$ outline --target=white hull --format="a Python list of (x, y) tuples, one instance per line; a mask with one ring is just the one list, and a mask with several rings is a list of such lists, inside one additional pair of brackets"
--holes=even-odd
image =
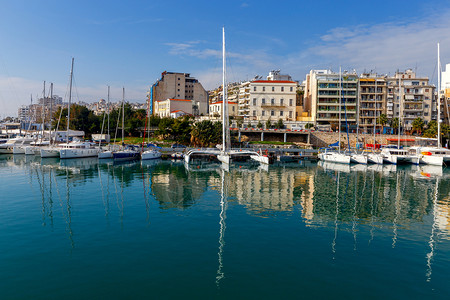
[(351, 163), (366, 164), (368, 163), (368, 157), (362, 154), (351, 154), (350, 157), (350, 161)]
[(60, 157), (60, 148), (41, 148), (40, 150), (40, 154), (42, 158), (49, 158)]
[(251, 155), (250, 158), (261, 163), (266, 164), (268, 165), (269, 163), (269, 158), (268, 156), (258, 155)]
[(40, 149), (42, 148), (35, 146), (29, 146), (25, 147), (25, 155), (33, 155), (40, 156)]
[(380, 154), (376, 153), (369, 153), (367, 157), (368, 158), (368, 162), (370, 163), (382, 165), (383, 163), (383, 158)]
[(13, 152), (13, 148), (11, 147), (3, 147), (5, 148), (0, 148), (0, 154), (12, 154)]
[(429, 155), (422, 155), (421, 154), (419, 163), (424, 164), (439, 166), (443, 166), (444, 164), (444, 158), (443, 156)]
[(142, 160), (157, 159), (161, 158), (162, 155), (161, 152), (153, 150), (148, 150), (150, 151), (145, 151), (141, 154), (141, 158)]
[(25, 154), (25, 147), (23, 146), (14, 146), (13, 149), (13, 154)]
[(113, 158), (113, 154), (112, 151), (103, 151), (98, 153), (98, 158), (101, 159), (111, 159)]
[(346, 164), (350, 164), (350, 156), (346, 155), (342, 153), (334, 152), (324, 152), (326, 153), (321, 153), (318, 155), (319, 159), (323, 161), (330, 162)]
[(228, 164), (230, 163), (230, 155), (226, 153), (221, 154), (217, 155), (217, 159), (223, 163)]
[(97, 157), (99, 152), (98, 149), (84, 149), (80, 148), (76, 149), (72, 149), (68, 148), (69, 149), (61, 149), (60, 152), (60, 158), (63, 159), (76, 158), (93, 157)]

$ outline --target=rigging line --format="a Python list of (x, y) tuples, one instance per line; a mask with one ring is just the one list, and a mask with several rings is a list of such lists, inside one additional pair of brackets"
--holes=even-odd
[(375, 171), (373, 171), (372, 174), (372, 185), (371, 204), (371, 219), (370, 226), (371, 224), (370, 234), (370, 238), (368, 244), (370, 244), (373, 239), (374, 235), (373, 233), (374, 225), (374, 206), (373, 208), (375, 193), (375, 184), (376, 186), (375, 179)]
[(430, 237), (428, 244), (430, 247), (430, 252), (426, 254), (427, 260), (427, 273), (426, 271), (427, 282), (431, 282), (432, 268), (432, 263), (434, 255), (435, 245), (436, 241), (434, 240), (435, 232), (437, 229), (437, 213), (436, 209), (437, 205), (437, 201), (439, 192), (439, 177), (437, 177), (436, 180), (435, 191), (433, 201), (433, 220), (432, 229)]
[(355, 179), (354, 190), (355, 188), (354, 197), (353, 218), (352, 223), (352, 230), (354, 241), (354, 251), (356, 251), (357, 250), (356, 245), (356, 219), (357, 205), (358, 199), (357, 201), (357, 196), (358, 178), (358, 174), (359, 173), (355, 172)]

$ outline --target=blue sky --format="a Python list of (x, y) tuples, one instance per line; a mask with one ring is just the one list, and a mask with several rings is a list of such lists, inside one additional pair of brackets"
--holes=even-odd
[(64, 97), (67, 92), (71, 57), (75, 57), (75, 101), (93, 102), (106, 97), (106, 85), (111, 85), (111, 97), (114, 102), (121, 98), (121, 87), (125, 86), (127, 100), (143, 102), (148, 88), (164, 70), (190, 73), (199, 79), (207, 89), (217, 87), (221, 81), (221, 26), (226, 28), (228, 64), (228, 77), (230, 81), (244, 80), (257, 75), (266, 75), (271, 69), (279, 69), (302, 81), (309, 70), (329, 68), (337, 70), (341, 64), (345, 70), (356, 69), (359, 73), (365, 70), (375, 70), (380, 73), (392, 73), (399, 69), (416, 68), (418, 74), (436, 81), (436, 43), (441, 42), (441, 62), (450, 64), (450, 1), (402, 1), (263, 1), (92, 1), (0, 0), (0, 117), (17, 114), (17, 106), (29, 103), (30, 96), (42, 95), (42, 84), (44, 80), (55, 83), (54, 93)]

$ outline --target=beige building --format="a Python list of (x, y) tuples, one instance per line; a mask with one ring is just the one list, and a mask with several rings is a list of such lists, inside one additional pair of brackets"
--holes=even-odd
[(371, 73), (360, 74), (359, 85), (359, 128), (361, 133), (373, 133), (375, 127), (376, 132), (381, 133), (383, 127), (377, 120), (381, 114), (386, 114), (387, 81), (385, 76), (381, 76)]
[[(400, 118), (401, 122), (401, 127), (405, 130), (411, 130), (413, 120), (419, 117), (423, 119), (424, 123), (428, 124), (432, 119), (436, 119), (437, 115), (437, 111), (436, 102), (434, 98), (435, 87), (429, 84), (429, 80), (428, 77), (417, 77), (415, 72), (410, 69), (403, 72), (396, 72), (394, 77), (387, 77), (387, 96), (386, 111), (388, 119), (396, 118)], [(399, 87), (399, 80), (400, 82), (400, 90)]]
[(290, 80), (290, 75), (282, 75), (277, 71), (271, 71), (265, 80), (257, 79), (243, 83), (240, 88), (239, 93), (239, 115), (249, 120), (253, 120), (266, 121), (270, 119), (274, 121), (280, 119), (284, 121), (295, 121), (296, 113), (296, 102), (297, 82)]
[(168, 99), (177, 99), (190, 100), (192, 108), (190, 110), (193, 115), (207, 115), (208, 111), (208, 94), (199, 81), (193, 77), (191, 77), (189, 73), (178, 73), (166, 71), (162, 73), (161, 77), (152, 87), (149, 92), (148, 97), (151, 100), (150, 103), (151, 110), (153, 114), (157, 114), (156, 107), (156, 102)]
[(304, 111), (310, 114), (312, 122), (316, 125), (324, 125), (331, 124), (332, 128), (337, 129), (339, 121), (339, 114), (341, 117), (341, 124), (344, 124), (346, 117), (349, 124), (354, 127), (356, 126), (357, 112), (358, 82), (358, 76), (355, 72), (350, 73), (345, 71), (341, 74), (328, 70), (311, 70), (307, 76), (305, 84), (304, 101), (303, 105)]
[(185, 114), (192, 114), (192, 104), (191, 100), (185, 99), (168, 99), (164, 100), (155, 101), (154, 114), (159, 116), (162, 117), (172, 117), (181, 111)]
[[(217, 118), (221, 118), (222, 116), (223, 101), (219, 101), (214, 103), (210, 104), (210, 108), (209, 113), (210, 117)], [(228, 115), (231, 116), (238, 116), (238, 103), (229, 101), (228, 104)]]

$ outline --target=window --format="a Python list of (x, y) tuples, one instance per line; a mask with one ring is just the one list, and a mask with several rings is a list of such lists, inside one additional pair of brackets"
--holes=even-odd
[[(180, 86), (180, 83), (178, 83), (178, 86)], [(186, 86), (185, 85), (185, 87), (186, 87)]]
[(280, 116), (283, 116), (284, 112), (282, 111), (280, 111)]
[(266, 111), (262, 110), (262, 116), (265, 116), (265, 112)]
[(271, 105), (274, 105), (275, 103), (275, 99), (273, 97), (271, 100)]
[(275, 87), (272, 87), (272, 92), (274, 92), (275, 91)]
[(256, 89), (258, 88), (254, 87), (254, 91), (258, 90)]
[(284, 99), (280, 99), (280, 105), (282, 106), (284, 103)]
[(177, 91), (180, 91), (180, 89), (177, 89)]
[(284, 92), (284, 87), (282, 85), (281, 89), (281, 92)]
[(274, 110), (271, 110), (271, 116), (274, 116), (275, 114)]
[(292, 111), (289, 111), (289, 118), (292, 118)]
[(265, 91), (265, 87), (263, 85), (262, 90), (263, 91)]
[(232, 106), (232, 110), (234, 113), (235, 110), (235, 106)]
[(290, 92), (293, 92), (293, 87), (290, 87)]
[(180, 80), (180, 78), (177, 79)]
[(429, 108), (429, 104), (425, 104), (425, 106), (424, 104), (425, 108)]
[(262, 104), (265, 104), (265, 98), (262, 98)]
[(292, 106), (293, 104), (293, 99), (290, 99), (289, 102), (289, 106)]
[(256, 116), (256, 110), (253, 110), (253, 116)]
[(253, 106), (256, 106), (257, 101), (256, 98), (253, 98)]

